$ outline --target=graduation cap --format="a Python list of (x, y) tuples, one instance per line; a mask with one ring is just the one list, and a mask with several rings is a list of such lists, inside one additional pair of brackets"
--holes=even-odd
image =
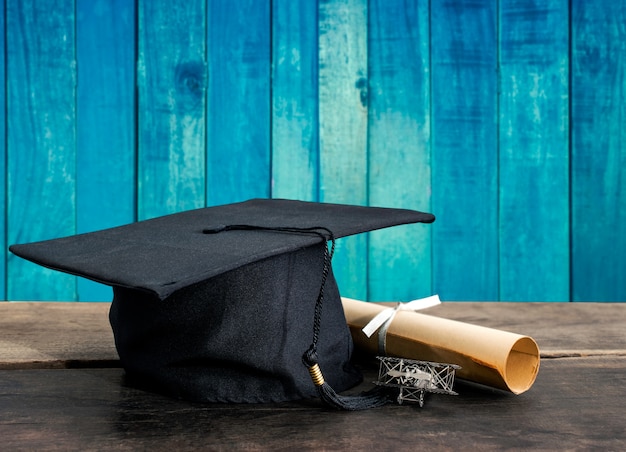
[[(352, 344), (330, 262), (336, 238), (401, 224), (434, 222), (434, 215), (410, 210), (355, 206), (273, 199), (257, 199), (239, 203), (192, 210), (91, 233), (10, 247), (13, 253), (43, 266), (84, 277), (112, 286), (114, 294), (109, 316), (121, 362), (130, 380), (170, 396), (205, 402), (273, 402), (299, 399), (320, 395), (329, 403), (341, 408), (356, 409), (368, 403), (355, 398), (356, 402), (345, 401), (332, 390), (343, 391), (359, 383), (363, 377), (351, 364)], [(319, 368), (328, 370), (324, 377)]]

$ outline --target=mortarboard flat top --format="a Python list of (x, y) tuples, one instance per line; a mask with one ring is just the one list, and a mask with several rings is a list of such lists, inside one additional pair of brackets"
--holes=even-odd
[(231, 231), (227, 233), (205, 234), (204, 230), (242, 224), (264, 227), (326, 227), (337, 238), (396, 225), (434, 221), (434, 215), (410, 210), (355, 206), (274, 199), (256, 199), (239, 203), (193, 210), (86, 234), (9, 247), (14, 254), (43, 266), (91, 279), (108, 285), (152, 291), (163, 299), (177, 290), (255, 261), (297, 250), (320, 242), (320, 238), (313, 235), (262, 231)]

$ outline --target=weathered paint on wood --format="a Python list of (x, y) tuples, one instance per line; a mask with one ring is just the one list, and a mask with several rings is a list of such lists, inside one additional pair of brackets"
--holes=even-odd
[[(77, 177), (76, 224), (77, 232), (82, 233), (129, 223), (135, 221), (135, 0), (77, 0), (76, 6), (77, 100)], [(78, 300), (102, 301), (111, 299), (111, 291), (109, 287), (79, 277), (78, 284)]]
[[(0, 214), (2, 218), (7, 210), (7, 206), (8, 194), (6, 188), (7, 161), (6, 136), (6, 108), (0, 108)], [(6, 263), (7, 257), (7, 245), (6, 240), (7, 236), (6, 221), (0, 221), (0, 295), (3, 299), (7, 299), (6, 284), (7, 267)], [(6, 57), (0, 60), (0, 85), (6, 87)], [(4, 1), (0, 10), (0, 23), (6, 23)], [(5, 41), (6, 33), (0, 33), (0, 49), (6, 49), (6, 45)], [(0, 105), (6, 105), (6, 89), (0, 91)]]
[(499, 229), (500, 299), (504, 301), (526, 301), (530, 300), (565, 301), (570, 300), (569, 285), (570, 258), (569, 247), (569, 217), (568, 68), (568, 2), (564, 0), (537, 0), (533, 1), (503, 0), (500, 4), (500, 71), (499, 136), (500, 141), (499, 164)]
[[(24, 0), (7, 0), (6, 7), (7, 44), (6, 51), (8, 97), (7, 102), (8, 202), (6, 218), (8, 243), (19, 243), (75, 234), (76, 191), (75, 144), (75, 105), (76, 66), (74, 48), (74, 8), (72, 3), (60, 3), (51, 8), (41, 2)], [(8, 298), (15, 300), (74, 300), (76, 296), (76, 278), (48, 270), (10, 255), (8, 259)]]
[(433, 252), (432, 256), (435, 292), (444, 300), (498, 300), (498, 185), (497, 100), (497, 4), (489, 0), (479, 2), (469, 0), (444, 3), (432, 9), (431, 25), (433, 102), (432, 106), (433, 174), (433, 197), (432, 210), (437, 219), (433, 226)]
[(271, 115), (270, 86), (271, 12), (269, 0), (242, 0), (235, 2), (228, 0), (208, 1), (207, 35), (209, 80), (208, 89), (208, 109), (207, 113), (208, 129), (206, 149), (207, 155), (207, 204), (213, 205), (239, 201), (255, 197), (270, 197), (270, 157)]
[[(343, 295), (376, 300), (401, 299), (438, 292), (444, 300), (626, 300), (626, 253), (624, 171), (624, 7), (619, 3), (557, 0), (515, 1), (454, 0), (447, 2), (360, 0), (261, 0), (169, 2), (161, 0), (77, 0), (58, 6), (51, 2), (6, 0), (4, 23), (6, 87), (0, 141), (6, 145), (0, 184), (6, 189), (3, 215), (7, 244), (57, 237), (194, 207), (268, 196), (375, 205), (400, 206), (432, 211), (439, 218), (433, 226), (416, 225), (342, 240), (334, 264)], [(77, 296), (74, 279), (0, 254), (6, 278), (0, 278), (0, 289), (9, 299), (89, 299), (96, 296), (80, 282)]]
[(319, 192), (318, 181), (319, 170), (318, 99), (318, 30), (317, 3), (307, 0), (276, 0), (271, 3), (273, 7), (272, 16), (272, 150), (271, 192), (273, 197), (317, 201)]
[[(368, 115), (368, 160), (369, 204), (374, 205), (407, 208), (431, 212), (431, 176), (429, 38), (429, 16), (428, 3), (419, 1), (377, 0), (369, 2), (368, 17)], [(369, 239), (368, 296), (370, 300), (407, 300), (432, 295), (431, 272), (431, 227), (410, 225), (371, 233)]]
[[(367, 63), (367, 0), (319, 0), (319, 91), (320, 155), (320, 201), (361, 205), (368, 205), (367, 154), (368, 84)], [(346, 296), (357, 298), (367, 298), (367, 237), (363, 234), (343, 239), (338, 243), (337, 252), (334, 260), (339, 287)]]
[(138, 86), (138, 219), (144, 219), (184, 210), (205, 206), (205, 127), (206, 69), (205, 0), (194, 0), (174, 3), (164, 0), (141, 0), (138, 4), (139, 21), (137, 82)]
[(572, 300), (626, 301), (626, 182), (625, 178), (626, 160), (626, 6), (624, 2), (593, 3), (576, 0), (572, 4), (572, 172), (571, 176), (572, 196)]

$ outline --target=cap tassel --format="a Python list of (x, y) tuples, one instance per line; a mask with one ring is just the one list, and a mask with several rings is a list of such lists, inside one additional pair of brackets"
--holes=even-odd
[(317, 360), (317, 357), (314, 349), (309, 349), (303, 356), (303, 362), (307, 367), (312, 380), (315, 385), (319, 397), (325, 404), (336, 409), (343, 410), (354, 411), (368, 409), (382, 406), (388, 403), (388, 398), (378, 386), (372, 390), (358, 395), (348, 396), (338, 395), (330, 385), (326, 383)]
[[(389, 401), (379, 388), (375, 388), (368, 392), (352, 396), (343, 396), (336, 393), (330, 385), (326, 383), (319, 365), (316, 349), (320, 331), (322, 307), (324, 298), (324, 290), (327, 277), (330, 270), (332, 257), (334, 253), (335, 245), (335, 241), (333, 233), (326, 228), (321, 227), (317, 228), (327, 232), (330, 238), (328, 239), (321, 233), (317, 233), (324, 241), (324, 262), (322, 278), (320, 289), (316, 302), (314, 319), (313, 338), (312, 344), (302, 357), (304, 363), (307, 368), (321, 400), (327, 405), (337, 409), (354, 411), (378, 407), (386, 404)], [(329, 239), (331, 242), (331, 249), (329, 252), (327, 244)]]

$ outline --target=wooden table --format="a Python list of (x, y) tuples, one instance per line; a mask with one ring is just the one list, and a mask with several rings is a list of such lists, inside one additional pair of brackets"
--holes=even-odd
[[(626, 450), (626, 304), (578, 303), (446, 303), (426, 311), (430, 314), (529, 335), (536, 339), (542, 351), (541, 367), (536, 382), (528, 392), (517, 396), (457, 380), (458, 396), (428, 394), (424, 405), (392, 405), (364, 412), (337, 412), (324, 409), (317, 400), (269, 405), (200, 405), (174, 400), (129, 387), (119, 366), (107, 317), (108, 303), (0, 303), (0, 450), (179, 450), (183, 449), (386, 450), (448, 449), (455, 450), (529, 449), (548, 450)], [(373, 381), (375, 369), (366, 365), (366, 381)]]

